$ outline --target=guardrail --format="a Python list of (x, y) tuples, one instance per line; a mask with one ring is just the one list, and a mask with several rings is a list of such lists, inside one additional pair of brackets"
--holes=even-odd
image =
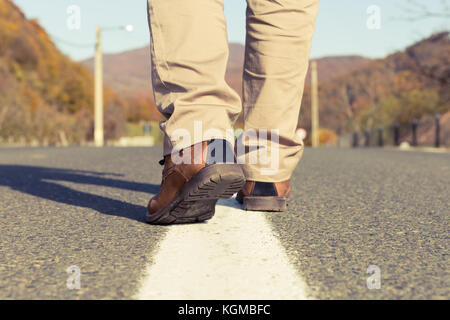
[(396, 124), (389, 126), (369, 129), (358, 131), (339, 137), (336, 143), (337, 146), (358, 148), (359, 147), (372, 147), (399, 146), (403, 143), (407, 143), (411, 146), (416, 147), (416, 146), (433, 147), (437, 148), (442, 147), (449, 147), (448, 143), (448, 139), (442, 139), (442, 130), (440, 121), (441, 117), (439, 114), (433, 117), (420, 120), (415, 120), (410, 123), (404, 124)]

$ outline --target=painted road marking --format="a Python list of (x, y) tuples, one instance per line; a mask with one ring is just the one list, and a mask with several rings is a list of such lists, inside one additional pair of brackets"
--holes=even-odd
[(289, 261), (285, 252), (262, 212), (247, 212), (238, 208), (235, 198), (220, 201), (216, 208), (216, 216), (205, 224), (171, 226), (161, 244), (152, 264), (147, 267), (141, 286), (135, 298), (140, 299), (214, 299), (251, 299), (255, 300), (268, 299), (308, 299), (306, 285)]

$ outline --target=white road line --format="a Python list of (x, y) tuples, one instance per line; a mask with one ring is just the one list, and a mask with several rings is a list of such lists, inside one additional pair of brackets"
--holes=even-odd
[(148, 266), (136, 299), (187, 299), (191, 300), (204, 299), (234, 299), (238, 300), (249, 299), (257, 300), (266, 299), (307, 299), (306, 286), (290, 263), (284, 251), (263, 214), (258, 212), (246, 212), (238, 208), (235, 199), (220, 201), (214, 218), (206, 224), (171, 226), (156, 255), (153, 264)]

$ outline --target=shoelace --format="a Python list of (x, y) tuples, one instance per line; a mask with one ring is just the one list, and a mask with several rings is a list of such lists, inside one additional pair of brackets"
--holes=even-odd
[[(175, 165), (172, 165), (172, 166), (168, 168), (164, 168), (162, 172), (162, 183), (163, 183), (165, 179), (169, 174), (169, 172), (171, 172), (175, 167)], [(165, 164), (165, 160), (164, 158), (161, 160), (157, 162), (162, 166), (166, 165)]]

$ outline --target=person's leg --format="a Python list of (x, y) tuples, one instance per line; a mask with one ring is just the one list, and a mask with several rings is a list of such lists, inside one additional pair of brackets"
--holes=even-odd
[[(226, 138), (226, 130), (231, 129), (241, 110), (241, 102), (238, 94), (229, 87), (225, 81), (225, 75), (228, 57), (228, 41), (222, 0), (148, 0), (148, 14), (151, 37), (152, 81), (156, 103), (159, 110), (167, 120), (160, 123), (162, 130), (165, 134), (164, 155), (170, 154), (174, 148), (178, 150), (203, 141), (204, 134), (211, 133), (211, 138)], [(180, 139), (179, 135), (189, 134), (191, 139)], [(233, 136), (227, 138), (233, 141)]]
[[(312, 37), (314, 32), (319, 0), (247, 0), (247, 31), (245, 64), (244, 69), (243, 102), (245, 127), (244, 132), (267, 130), (278, 130), (278, 142), (258, 147), (269, 149), (269, 154), (277, 149), (277, 167), (267, 171), (260, 162), (251, 164), (248, 160), (251, 152), (260, 152), (254, 149), (246, 154), (247, 158), (244, 170), (247, 180), (251, 181), (244, 189), (244, 194), (252, 195), (254, 188), (259, 195), (267, 194), (276, 198), (284, 193), (286, 198), (289, 192), (289, 180), (302, 155), (303, 147), (303, 142), (296, 134), (305, 78), (307, 71)], [(274, 208), (285, 209), (276, 203)], [(260, 204), (259, 209), (264, 209), (264, 203)]]
[(156, 103), (159, 110), (167, 119), (161, 123), (161, 128), (165, 134), (164, 151), (164, 159), (161, 163), (164, 167), (160, 192), (150, 200), (148, 206), (147, 222), (154, 224), (164, 224), (198, 222), (209, 219), (213, 216), (217, 199), (228, 198), (241, 189), (245, 181), (242, 170), (239, 165), (232, 163), (224, 163), (223, 157), (233, 160), (232, 148), (226, 149), (225, 138), (230, 144), (234, 143), (234, 135), (226, 130), (231, 129), (241, 109), (240, 97), (224, 82), (228, 56), (228, 45), (225, 20), (222, 0), (148, 0), (148, 14), (151, 37), (152, 79)]

